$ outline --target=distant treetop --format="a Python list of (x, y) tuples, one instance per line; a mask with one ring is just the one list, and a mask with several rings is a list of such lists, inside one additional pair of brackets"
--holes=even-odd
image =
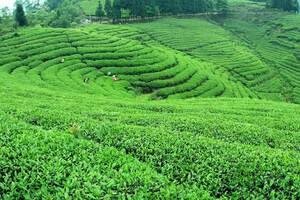
[(25, 26), (27, 25), (27, 21), (23, 7), (23, 5), (21, 4), (17, 4), (16, 10), (15, 13), (15, 19), (16, 21), (18, 26)]
[(297, 0), (267, 0), (267, 7), (275, 8), (280, 9), (286, 11), (297, 11), (299, 7), (298, 2)]

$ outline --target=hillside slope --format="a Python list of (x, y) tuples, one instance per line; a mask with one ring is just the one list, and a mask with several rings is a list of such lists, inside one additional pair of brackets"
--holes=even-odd
[(167, 199), (182, 198), (186, 199), (249, 198), (250, 193), (252, 198), (299, 199), (300, 173), (300, 109), (299, 105), (258, 100), (240, 99), (212, 99), (176, 101), (146, 101), (133, 99), (109, 98), (77, 91), (73, 92), (67, 89), (56, 90), (45, 88), (29, 83), (24, 83), (16, 77), (0, 72), (0, 129), (1, 135), (0, 162), (1, 198), (13, 199), (28, 198), (50, 198), (55, 199), (70, 198), (74, 199), (125, 198)]
[[(216, 66), (219, 70), (226, 71), (230, 74), (229, 79), (239, 82), (262, 98), (277, 100), (281, 100), (283, 99), (280, 93), (280, 85), (282, 84), (277, 73), (258, 56), (257, 57), (256, 52), (251, 49), (241, 41), (234, 37), (231, 33), (215, 23), (202, 19), (181, 19), (169, 18), (146, 24), (138, 24), (134, 26), (144, 31), (145, 33), (150, 35), (153, 39), (157, 40), (162, 44), (186, 53), (201, 61), (209, 62)], [(268, 86), (272, 85), (273, 89), (264, 93), (259, 89), (261, 88), (270, 87)], [(229, 84), (227, 84), (227, 88), (231, 88)]]
[[(183, 53), (157, 45), (148, 44), (126, 35), (126, 31), (116, 27), (118, 31), (111, 26), (101, 26), (93, 26), (82, 29), (26, 29), (16, 34), (7, 35), (0, 38), (1, 42), (0, 47), (0, 71), (17, 77), (24, 82), (28, 81), (41, 87), (74, 91), (78, 90), (105, 96), (117, 96), (121, 94), (129, 98), (139, 94), (150, 94), (150, 98), (160, 99), (165, 98), (216, 97), (220, 96), (229, 97), (244, 97), (257, 98), (256, 94), (240, 84), (228, 79), (228, 74), (216, 71), (211, 63), (200, 62)], [(120, 81), (113, 82), (112, 75), (117, 75)], [(83, 83), (85, 78), (89, 79), (89, 83)], [(123, 35), (113, 35), (123, 31)], [(130, 30), (130, 34), (135, 33)]]
[[(182, 55), (185, 57), (193, 58), (189, 61), (191, 62), (204, 64), (201, 70), (201, 74), (209, 74), (208, 80), (202, 83), (191, 91), (183, 92), (182, 94), (169, 96), (171, 98), (180, 98), (203, 97), (225, 97), (248, 98), (260, 98), (256, 93), (252, 91), (240, 81), (232, 77), (230, 73), (222, 68), (220, 68), (209, 60), (197, 60), (184, 51), (177, 50), (176, 48), (170, 48), (170, 46), (163, 43), (157, 43), (149, 34), (142, 31), (138, 28), (134, 28), (130, 26), (125, 25), (117, 26), (112, 26), (107, 25), (103, 26), (90, 26), (89, 28), (92, 32), (100, 34), (104, 34), (108, 35), (128, 38), (134, 40), (141, 41), (147, 45), (157, 46), (167, 51), (174, 52), (172, 53)], [(178, 39), (173, 33), (173, 40), (175, 43), (179, 41), (186, 43), (187, 41), (182, 38)], [(150, 23), (149, 26), (155, 26), (154, 23)], [(140, 26), (145, 26), (149, 24), (147, 24), (137, 25)], [(161, 34), (159, 38), (164, 38)], [(193, 42), (197, 45), (197, 40)], [(181, 45), (176, 44), (177, 47)], [(163, 20), (161, 20), (157, 23), (159, 23)]]
[[(296, 103), (300, 103), (300, 86), (299, 84), (300, 76), (299, 72), (300, 68), (300, 48), (299, 43), (300, 39), (299, 36), (300, 32), (299, 28), (300, 16), (293, 14), (284, 14), (275, 12), (272, 14), (268, 13), (263, 16), (252, 16), (251, 20), (247, 20), (247, 18), (238, 18), (227, 19), (224, 23), (224, 27), (229, 30), (234, 34), (238, 36), (250, 46), (264, 61), (267, 64), (273, 68), (283, 81), (280, 87), (281, 92), (284, 93), (288, 101), (291, 101)], [(274, 85), (262, 90), (270, 90)]]
[[(283, 77), (286, 65), (282, 65), (280, 74), (271, 63), (271, 55), (277, 55), (292, 45), (298, 45), (296, 25), (279, 25), (293, 17), (275, 19), (280, 31), (269, 32), (272, 37), (282, 40), (266, 41), (267, 46), (254, 43), (256, 37), (262, 37), (251, 32), (250, 37), (242, 37), (247, 30), (240, 31), (251, 23), (247, 21), (229, 19), (220, 25), (201, 19), (164, 19), (149, 24), (127, 25), (90, 25), (74, 29), (32, 28), (20, 29), (17, 33), (0, 36), (0, 199), (194, 199), (300, 199), (300, 105), (269, 100), (288, 100), (289, 91), (282, 90), (288, 82)], [(297, 46), (282, 58), (297, 58)], [(274, 52), (262, 50), (263, 46), (269, 48), (278, 46)], [(117, 75), (119, 81), (114, 81), (112, 75)], [(260, 34), (261, 27), (253, 30)], [(296, 74), (295, 66), (290, 74)], [(293, 95), (290, 100), (297, 102)]]
[[(299, 77), (298, 72), (300, 67), (299, 55), (300, 57), (299, 44), (299, 28), (300, 15), (269, 10), (264, 9), (264, 3), (245, 0), (246, 1), (229, 1), (232, 6), (231, 14), (226, 17), (225, 20), (221, 17), (217, 17), (213, 20), (197, 18), (182, 19), (170, 18), (161, 19), (154, 22), (130, 25), (130, 28), (135, 27), (140, 34), (149, 36), (151, 41), (156, 41), (163, 45), (187, 54), (200, 61), (204, 61), (210, 63), (214, 66), (212, 70), (221, 75), (225, 72), (229, 74), (225, 78), (241, 84), (261, 98), (279, 101), (285, 101), (299, 103)], [(239, 97), (236, 87), (230, 85), (223, 80), (224, 88), (232, 89), (231, 96)]]

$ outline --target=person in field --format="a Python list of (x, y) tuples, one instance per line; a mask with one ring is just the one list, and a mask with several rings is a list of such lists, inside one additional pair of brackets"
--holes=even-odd
[(118, 81), (118, 79), (116, 75), (113, 75), (113, 79), (114, 81)]
[(88, 83), (89, 82), (89, 78), (85, 77), (87, 78), (84, 78), (84, 83)]

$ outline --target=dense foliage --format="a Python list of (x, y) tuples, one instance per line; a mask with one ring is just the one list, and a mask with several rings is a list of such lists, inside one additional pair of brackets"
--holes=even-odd
[(11, 16), (9, 12), (9, 10), (7, 7), (5, 8), (0, 9), (0, 35), (10, 32), (12, 32), (14, 29), (14, 21)]
[(105, 0), (105, 4), (104, 8), (106, 15), (108, 18), (112, 18), (113, 14), (112, 16), (112, 5), (111, 0)]
[(102, 18), (105, 14), (103, 10), (103, 7), (101, 1), (99, 1), (98, 6), (96, 12), (96, 16), (100, 18)]
[(53, 10), (57, 8), (58, 8), (58, 6), (65, 0), (46, 0), (46, 5), (52, 10)]
[(298, 11), (298, 8), (300, 5), (298, 5), (298, 1), (296, 0), (267, 0), (267, 5), (268, 7), (281, 9), (285, 11)]
[(115, 0), (113, 4), (114, 9), (116, 14), (113, 16), (121, 16), (116, 13), (121, 11), (123, 9), (129, 11), (129, 17), (141, 17), (154, 16), (162, 14), (188, 14), (197, 13), (210, 12), (215, 10), (225, 12), (227, 11), (227, 0), (219, 0), (215, 1), (207, 0), (192, 0), (194, 1), (178, 0), (173, 1), (159, 0)]
[(15, 19), (19, 27), (20, 26), (26, 26), (27, 24), (27, 18), (26, 18), (24, 10), (22, 5), (21, 4), (17, 4), (16, 9)]
[[(101, 17), (106, 16), (106, 19), (111, 19), (115, 22), (122, 18), (143, 18), (161, 15), (193, 14), (198, 13), (213, 12), (217, 12), (221, 14), (226, 14), (231, 8), (229, 7), (228, 0), (194, 0), (190, 1), (184, 0), (124, 0), (75, 0), (46, 0), (43, 4), (38, 0), (28, 1), (30, 0), (18, 0), (17, 2), (22, 4), (25, 10), (27, 21), (29, 26), (40, 25), (44, 27), (50, 26), (55, 27), (73, 27), (79, 24), (83, 18), (83, 14), (91, 16), (91, 15)], [(268, 7), (277, 8), (288, 11), (297, 10), (299, 6), (296, 0), (266, 0), (266, 6)], [(2, 29), (10, 30), (13, 29), (13, 25), (11, 28), (3, 27), (0, 32), (6, 32)], [(0, 27), (3, 22), (0, 17)], [(5, 14), (2, 18), (7, 17)]]

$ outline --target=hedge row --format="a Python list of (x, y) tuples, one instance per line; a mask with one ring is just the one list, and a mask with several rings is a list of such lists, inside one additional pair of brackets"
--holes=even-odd
[(144, 46), (146, 45), (142, 45), (137, 43), (135, 45), (134, 43), (130, 46), (123, 47), (116, 51), (120, 53), (121, 52), (133, 52), (141, 50), (148, 47)]
[(15, 37), (8, 40), (5, 40), (1, 42), (1, 46), (18, 46), (28, 43), (26, 42), (38, 41), (36, 40), (46, 39), (49, 37), (54, 37), (61, 36), (61, 33), (59, 32), (50, 32), (50, 33), (42, 31), (43, 32), (29, 34), (26, 34), (18, 33), (22, 35), (19, 37)]
[(69, 86), (70, 89), (74, 89), (81, 90), (82, 88), (72, 79), (71, 74), (74, 71), (84, 68), (86, 68), (86, 64), (82, 63), (78, 63), (78, 64), (71, 65), (66, 67), (62, 69), (57, 72), (57, 77), (68, 86)]
[(58, 44), (48, 45), (44, 45), (44, 46), (39, 48), (35, 48), (31, 50), (24, 51), (22, 52), (16, 53), (14, 54), (20, 57), (25, 58), (27, 57), (37, 55), (35, 54), (51, 53), (51, 51), (60, 49), (67, 48), (71, 47), (70, 43), (60, 43)]
[(36, 61), (34, 60), (39, 60), (44, 61), (44, 62), (52, 59), (56, 59), (58, 57), (66, 56), (75, 54), (77, 53), (75, 48), (69, 47), (65, 48), (63, 48), (56, 50), (51, 51), (37, 55), (29, 57), (22, 62), (27, 65), (31, 62)]
[(41, 64), (31, 69), (28, 73), (29, 74), (33, 74), (38, 75), (43, 71), (50, 67), (58, 64), (61, 63), (62, 58), (63, 60), (64, 58), (66, 63), (69, 60), (77, 59), (81, 59), (81, 55), (75, 54), (71, 56), (62, 57), (58, 57), (54, 59), (46, 61), (47, 62), (41, 62)]
[(168, 79), (173, 77), (177, 74), (186, 69), (189, 65), (183, 58), (179, 58), (178, 61), (179, 63), (175, 66), (173, 68), (169, 68), (165, 70), (156, 72), (142, 74), (134, 75), (120, 75), (119, 77), (122, 79), (132, 82), (140, 81), (144, 82), (148, 82), (153, 81), (159, 79)]
[[(89, 67), (95, 67), (99, 68), (108, 67), (133, 67), (147, 65), (151, 65), (159, 63), (166, 59), (166, 57), (165, 55), (161, 55), (158, 57), (153, 57), (149, 59), (145, 59), (141, 58), (142, 59), (137, 58), (132, 60), (123, 59), (113, 60), (96, 60), (94, 61), (90, 60), (86, 60), (86, 62)], [(169, 57), (168, 59), (170, 59)]]
[(171, 95), (167, 98), (174, 99), (184, 99), (188, 98), (197, 97), (212, 89), (216, 87), (218, 83), (214, 80), (205, 80), (201, 85), (191, 91), (189, 91), (181, 93)]
[(175, 75), (175, 76), (169, 79), (160, 80), (160, 79), (155, 80), (148, 82), (140, 82), (142, 81), (133, 82), (132, 84), (136, 86), (142, 87), (159, 88), (169, 87), (179, 85), (184, 83), (188, 81), (191, 77), (197, 73), (197, 69), (193, 68), (194, 67), (189, 67)]
[(90, 41), (88, 40), (84, 40), (80, 41), (72, 42), (72, 45), (76, 47), (89, 46), (109, 46), (113, 47), (114, 46), (118, 46), (126, 44), (129, 41), (127, 40), (123, 40), (116, 38), (112, 38), (110, 39), (103, 39), (103, 41), (99, 40)]
[(224, 83), (218, 82), (215, 79), (216, 85), (216, 87), (213, 87), (209, 90), (208, 90), (199, 96), (205, 98), (214, 97), (218, 97), (222, 95), (225, 89), (224, 85), (222, 84)]
[(186, 82), (180, 85), (174, 86), (175, 87), (170, 87), (159, 89), (156, 93), (156, 95), (162, 97), (162, 98), (166, 98), (170, 95), (183, 92), (192, 90), (199, 86), (203, 82), (207, 80), (207, 74), (206, 74), (202, 72), (198, 71)]
[(33, 45), (41, 43), (45, 43), (43, 44), (48, 45), (62, 43), (67, 43), (68, 41), (67, 37), (64, 35), (60, 36), (54, 37), (47, 37), (42, 39), (30, 41), (22, 45)]
[[(0, 170), (6, 174), (1, 183), (1, 192), (0, 197), (6, 199), (20, 199), (24, 198), (33, 199), (59, 199), (72, 198), (79, 199), (83, 198), (94, 199), (100, 198), (109, 199), (121, 199), (128, 198), (139, 199), (166, 198), (181, 197), (188, 193), (193, 193), (201, 195), (208, 194), (203, 191), (189, 190), (183, 187), (177, 186), (169, 181), (168, 178), (158, 173), (146, 164), (141, 162), (124, 152), (112, 147), (106, 147), (102, 145), (82, 139), (77, 139), (70, 135), (62, 132), (56, 131), (49, 134), (49, 132), (12, 118), (8, 115), (1, 113), (0, 131), (6, 133), (6, 137), (1, 140), (1, 146), (6, 146), (0, 150), (3, 156), (1, 160)], [(69, 174), (67, 178), (64, 174)]]
[(142, 56), (140, 55), (148, 54), (152, 55), (153, 50), (150, 48), (144, 48), (142, 49), (137, 51), (129, 52), (123, 52), (105, 53), (97, 53), (83, 54), (83, 58), (86, 59), (91, 60), (95, 60), (112, 59), (120, 59), (124, 58), (129, 59), (133, 59), (133, 57)]
[(8, 56), (10, 57), (2, 56), (4, 57), (0, 57), (0, 68), (2, 64), (3, 65), (8, 64), (12, 62), (20, 61), (22, 60), (18, 57), (14, 56)]
[(14, 61), (16, 62), (11, 62), (7, 64), (0, 66), (0, 70), (1, 72), (10, 73), (15, 69), (22, 66), (24, 64), (20, 61)]
[(102, 53), (115, 52), (120, 50), (124, 48), (133, 48), (136, 42), (132, 41), (128, 43), (124, 44), (126, 45), (114, 46), (111, 47), (109, 46), (108, 45), (103, 47), (101, 44), (101, 47), (83, 47), (78, 47), (78, 52), (82, 54), (91, 53)]
[(72, 61), (71, 59), (67, 57), (65, 62), (63, 63), (56, 64), (51, 66), (47, 68), (43, 71), (41, 72), (41, 76), (44, 81), (47, 81), (48, 84), (50, 80), (52, 83), (57, 81), (57, 73), (63, 69), (69, 66), (78, 64), (82, 63), (80, 62), (82, 61), (77, 58), (72, 58)]
[[(276, 140), (276, 145), (288, 144), (285, 140), (271, 130), (255, 125), (250, 125), (246, 123), (238, 123), (228, 120), (228, 114), (223, 115), (213, 114), (220, 109), (218, 102), (233, 113), (240, 111), (230, 108), (233, 102), (217, 101), (215, 111), (211, 101), (207, 102), (209, 109), (204, 112), (198, 112), (204, 107), (190, 107), (195, 113), (191, 112), (186, 115), (182, 115), (182, 111), (179, 106), (162, 106), (127, 104), (117, 102), (108, 105), (100, 104), (95, 108), (107, 109), (111, 112), (100, 112), (95, 109), (93, 114), (81, 104), (79, 108), (72, 110), (72, 115), (58, 108), (52, 112), (33, 109), (18, 112), (19, 117), (29, 122), (33, 120), (44, 129), (68, 130), (70, 123), (75, 122), (81, 125), (81, 134), (100, 144), (114, 147), (120, 150), (124, 149), (126, 153), (150, 165), (153, 169), (158, 170), (163, 175), (167, 176), (170, 181), (178, 183), (188, 188), (192, 186), (198, 188), (202, 187), (206, 190), (211, 191), (211, 195), (216, 198), (248, 198), (250, 193), (254, 199), (259, 196), (263, 198), (294, 198), (298, 195), (299, 183), (299, 154), (293, 151), (286, 151), (270, 148), (264, 145), (258, 146), (247, 145), (247, 143), (265, 142), (270, 145), (269, 136)], [(237, 140), (246, 144), (225, 142), (221, 140)], [(162, 110), (159, 112), (148, 112), (151, 107)], [(94, 120), (86, 120), (86, 116), (94, 116)], [(219, 139), (211, 139), (198, 134), (206, 136), (210, 135)], [(118, 122), (111, 122), (104, 118), (115, 120), (117, 116)], [(250, 112), (248, 116), (253, 118), (257, 117), (249, 111), (243, 111)], [(118, 115), (114, 114), (114, 110), (118, 110)], [(266, 137), (266, 131), (271, 134)], [(262, 104), (257, 109), (263, 108)], [(249, 105), (247, 103), (240, 106)]]
[(170, 58), (166, 59), (165, 60), (155, 64), (142, 66), (132, 67), (105, 67), (100, 70), (106, 74), (107, 74), (110, 72), (114, 74), (136, 75), (144, 73), (149, 73), (162, 71), (173, 67), (177, 65), (177, 62), (175, 57), (168, 57)]
[(16, 75), (19, 76), (17, 75), (24, 76), (30, 69), (30, 67), (26, 66), (20, 66), (22, 67), (18, 67), (14, 69), (11, 73), (12, 75)]

